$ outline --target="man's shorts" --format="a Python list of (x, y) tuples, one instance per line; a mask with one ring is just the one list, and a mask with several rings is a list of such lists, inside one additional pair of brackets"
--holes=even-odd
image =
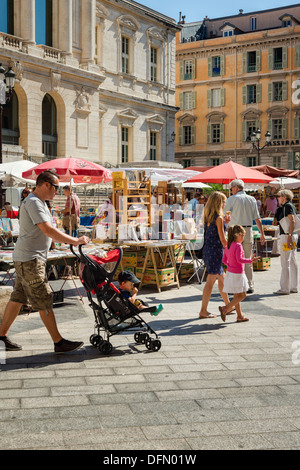
[(47, 311), (51, 309), (53, 304), (53, 300), (52, 291), (46, 276), (46, 263), (37, 258), (33, 260), (25, 262), (14, 262), (15, 272), (16, 270), (16, 279), (14, 289), (9, 300), (25, 305), (30, 304), (34, 310), (45, 310)]

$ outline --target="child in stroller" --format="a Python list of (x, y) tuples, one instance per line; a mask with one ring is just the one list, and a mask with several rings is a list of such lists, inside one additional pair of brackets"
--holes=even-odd
[[(142, 300), (136, 298), (138, 291), (136, 285), (140, 283), (140, 281), (133, 272), (128, 270), (123, 270), (125, 271), (120, 272), (118, 276), (118, 281), (120, 286), (119, 289), (122, 295), (127, 298), (136, 306), (137, 306), (139, 310), (143, 310), (149, 306)], [(163, 308), (162, 304), (159, 304), (156, 308), (156, 310), (149, 313), (152, 315), (158, 315)]]
[[(113, 348), (109, 340), (110, 336), (125, 332), (130, 329), (137, 332), (133, 336), (137, 343), (145, 344), (147, 349), (151, 351), (158, 351), (161, 347), (161, 343), (156, 333), (140, 316), (141, 310), (127, 298), (121, 294), (120, 290), (112, 282), (122, 258), (122, 248), (117, 248), (106, 253), (106, 256), (88, 255), (83, 253), (81, 244), (78, 248), (80, 256), (75, 252), (72, 245), (70, 245), (71, 251), (76, 255), (79, 260), (79, 277), (86, 291), (90, 305), (93, 310), (95, 319), (95, 333), (90, 336), (90, 342), (93, 346), (98, 348), (101, 353), (110, 354)], [(142, 312), (156, 312), (157, 307), (153, 306), (149, 307), (145, 306)], [(155, 338), (150, 337), (151, 333)]]

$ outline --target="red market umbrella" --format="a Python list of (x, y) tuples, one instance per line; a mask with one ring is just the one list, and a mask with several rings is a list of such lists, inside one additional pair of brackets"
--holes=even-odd
[(209, 169), (198, 175), (196, 175), (186, 181), (186, 183), (200, 182), (209, 183), (228, 184), (235, 179), (240, 179), (247, 183), (263, 183), (267, 184), (274, 179), (264, 174), (263, 173), (245, 166), (241, 165), (229, 160), (227, 162)]
[(262, 166), (258, 166), (252, 167), (252, 168), (262, 172), (266, 175), (268, 175), (274, 177), (274, 178), (281, 177), (298, 178), (299, 174), (299, 170), (292, 170), (273, 167), (269, 165), (260, 165)]
[(108, 169), (95, 163), (82, 159), (70, 157), (71, 158), (61, 158), (50, 160), (34, 167), (22, 173), (23, 178), (35, 180), (39, 174), (46, 170), (55, 170), (55, 171), (59, 177), (60, 182), (71, 182), (71, 180), (75, 183), (95, 184), (99, 183), (112, 181), (112, 172)]

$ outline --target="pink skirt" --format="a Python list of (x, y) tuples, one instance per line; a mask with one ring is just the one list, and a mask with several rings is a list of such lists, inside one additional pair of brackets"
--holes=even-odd
[(224, 292), (233, 294), (238, 293), (246, 292), (249, 288), (249, 284), (246, 276), (244, 272), (242, 273), (235, 273), (229, 272), (227, 271), (225, 275), (223, 291)]

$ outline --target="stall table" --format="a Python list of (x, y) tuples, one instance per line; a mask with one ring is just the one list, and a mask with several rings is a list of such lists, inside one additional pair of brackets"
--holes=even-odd
[[(83, 297), (80, 293), (76, 285), (74, 277), (74, 269), (75, 263), (77, 259), (70, 249), (64, 250), (53, 250), (49, 251), (47, 261), (47, 266), (51, 266), (50, 272), (48, 274), (48, 278), (53, 271), (55, 266), (62, 265), (65, 271), (67, 271), (67, 275), (64, 280), (63, 284), (58, 292), (62, 293), (65, 284), (67, 280), (72, 280), (72, 281), (81, 300), (83, 303)], [(14, 273), (15, 273), (13, 261), (13, 249), (9, 250), (0, 250), (0, 272), (4, 273), (4, 277), (0, 283), (4, 284), (7, 275), (14, 285)], [(58, 295), (57, 297), (62, 299), (62, 295), (60, 296)]]
[[(147, 240), (149, 241), (142, 242), (124, 241), (121, 248), (128, 247), (131, 249), (144, 247), (146, 250), (146, 255), (142, 266), (137, 273), (137, 278), (140, 274), (140, 279), (139, 290), (145, 283), (144, 279), (151, 269), (153, 275), (152, 280), (147, 283), (156, 284), (158, 292), (161, 292), (161, 287), (175, 285), (180, 288), (179, 279), (176, 266), (176, 262), (175, 247), (180, 244), (185, 243), (177, 240)], [(174, 270), (174, 280), (163, 283), (162, 274), (160, 275), (155, 256), (157, 252), (162, 262), (162, 266), (166, 265), (167, 258), (169, 257), (170, 261), (169, 267), (166, 269)], [(153, 268), (147, 267), (148, 260), (152, 261)]]

